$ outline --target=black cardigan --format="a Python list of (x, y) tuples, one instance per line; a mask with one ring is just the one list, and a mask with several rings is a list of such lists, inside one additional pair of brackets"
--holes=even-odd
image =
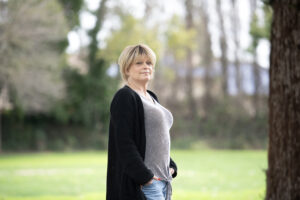
[[(108, 145), (107, 183), (106, 192), (106, 200), (144, 200), (146, 199), (140, 188), (140, 185), (144, 185), (152, 179), (154, 175), (144, 164), (146, 141), (145, 131), (144, 112), (142, 101), (138, 94), (126, 85), (117, 91), (111, 103), (110, 110), (109, 138)], [(174, 161), (170, 158), (170, 167), (174, 169), (173, 179), (177, 174), (177, 167)], [(152, 97), (158, 100), (155, 94), (148, 90)]]

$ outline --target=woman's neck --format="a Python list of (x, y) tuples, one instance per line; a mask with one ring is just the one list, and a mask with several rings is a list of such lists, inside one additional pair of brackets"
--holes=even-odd
[(134, 81), (131, 80), (133, 79), (129, 79), (127, 82), (127, 85), (136, 91), (137, 91), (145, 96), (147, 95), (147, 89), (148, 83), (141, 83)]

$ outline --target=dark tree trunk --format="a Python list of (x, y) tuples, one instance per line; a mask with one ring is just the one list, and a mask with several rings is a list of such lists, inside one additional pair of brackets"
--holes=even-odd
[(272, 0), (272, 6), (274, 11), (271, 34), (270, 78), (269, 116), (269, 141), (268, 158), (267, 185), (266, 200), (300, 200), (300, 83), (300, 0)]

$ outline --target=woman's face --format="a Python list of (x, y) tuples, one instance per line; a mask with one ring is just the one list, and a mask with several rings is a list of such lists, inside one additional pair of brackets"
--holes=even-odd
[(134, 81), (141, 82), (149, 82), (147, 81), (151, 80), (153, 71), (153, 65), (149, 58), (145, 56), (140, 56), (142, 57), (138, 57), (129, 68), (129, 69), (126, 74), (128, 75), (128, 80), (131, 79)]

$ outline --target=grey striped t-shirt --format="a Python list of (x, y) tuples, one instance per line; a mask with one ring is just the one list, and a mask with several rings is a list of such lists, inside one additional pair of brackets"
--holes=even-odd
[(173, 123), (173, 118), (172, 113), (161, 105), (154, 99), (152, 98), (153, 101), (147, 100), (144, 96), (140, 95), (143, 103), (144, 111), (145, 122), (146, 142), (146, 148), (144, 164), (154, 173), (154, 175), (166, 181), (171, 181), (173, 176), (169, 173), (170, 155), (170, 133), (169, 131)]

